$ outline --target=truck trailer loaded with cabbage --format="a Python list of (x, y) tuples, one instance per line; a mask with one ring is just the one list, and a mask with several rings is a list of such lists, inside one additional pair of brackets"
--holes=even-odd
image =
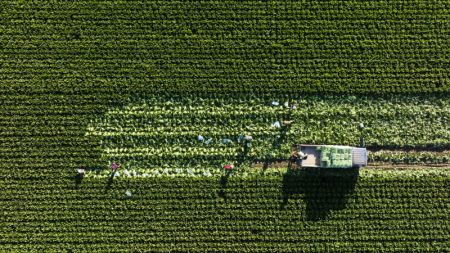
[(367, 152), (366, 148), (346, 146), (334, 145), (311, 145), (301, 144), (295, 146), (295, 151), (297, 151), (299, 155), (298, 160), (298, 166), (306, 168), (359, 168), (367, 165)]

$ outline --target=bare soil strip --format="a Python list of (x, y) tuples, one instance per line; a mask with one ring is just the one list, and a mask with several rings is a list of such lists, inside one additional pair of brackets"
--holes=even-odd
[[(367, 164), (369, 165), (364, 168), (373, 169), (429, 169), (450, 169), (450, 163), (416, 163), (412, 164), (404, 163), (397, 163), (375, 162)], [(450, 150), (446, 149), (442, 150), (434, 149), (413, 149), (409, 150), (405, 149), (391, 149), (387, 148), (383, 149), (368, 149), (369, 152), (380, 152), (380, 151), (388, 153), (401, 153), (412, 154), (422, 152), (432, 152), (433, 155), (437, 157), (447, 155), (450, 153)], [(278, 169), (287, 168), (288, 166), (288, 161), (286, 160), (279, 161), (266, 163), (262, 161), (252, 163), (252, 168)]]

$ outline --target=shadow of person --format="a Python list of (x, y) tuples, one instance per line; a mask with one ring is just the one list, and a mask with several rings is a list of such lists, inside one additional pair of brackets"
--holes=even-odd
[(115, 173), (117, 172), (113, 171), (108, 179), (107, 184), (105, 188), (105, 191), (107, 191), (111, 189), (114, 179)]
[(296, 171), (287, 172), (283, 177), (282, 192), (283, 193), (281, 207), (283, 210), (288, 206), (290, 198), (297, 195), (302, 197), (306, 205), (305, 214), (307, 220), (316, 221), (326, 219), (331, 210), (341, 210), (345, 208), (348, 199), (354, 192), (359, 174), (359, 168), (345, 169), (326, 169), (313, 168), (309, 169), (303, 169)]
[(84, 175), (80, 173), (77, 173), (77, 175), (75, 175), (75, 187), (78, 189), (80, 186), (84, 177)]
[(220, 181), (220, 188), (218, 192), (219, 197), (223, 198), (225, 202), (227, 202), (227, 198), (226, 191), (228, 183), (228, 180), (231, 174), (231, 171), (227, 171), (226, 174), (221, 176)]
[(80, 186), (86, 175), (85, 173), (88, 172), (100, 174), (99, 173), (104, 169), (100, 166), (82, 166), (81, 168), (76, 175), (72, 177), (72, 175), (70, 178), (75, 180), (75, 189), (78, 189)]
[(263, 164), (261, 174), (264, 174), (268, 168), (270, 164), (270, 163), (268, 159), (266, 159)]
[(242, 150), (243, 151), (238, 154), (238, 158), (237, 161), (236, 166), (241, 166), (248, 158), (250, 147), (244, 143)]

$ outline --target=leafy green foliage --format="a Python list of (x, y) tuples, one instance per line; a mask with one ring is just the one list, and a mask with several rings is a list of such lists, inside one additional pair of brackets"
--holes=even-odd
[(417, 151), (397, 151), (382, 150), (378, 151), (369, 153), (368, 158), (369, 162), (382, 162), (386, 163), (407, 164), (446, 164), (450, 163), (450, 154), (448, 151), (444, 152)]
[(0, 81), (11, 89), (40, 92), (76, 92), (93, 89), (101, 90), (111, 85), (117, 86), (116, 90), (145, 91), (229, 92), (242, 91), (281, 92), (293, 90), (304, 93), (364, 93), (368, 94), (401, 93), (448, 93), (450, 87), (448, 76), (450, 39), (447, 25), (450, 18), (447, 1), (430, 1), (417, 0), (404, 2), (378, 1), (247, 1), (216, 0), (198, 3), (187, 1), (128, 1), (116, 2), (83, 0), (70, 2), (2, 1), (2, 33), (5, 39), (1, 41), (2, 47)]
[[(368, 148), (387, 148), (399, 150), (406, 148), (420, 148), (433, 150), (450, 148), (450, 132), (448, 125), (450, 118), (450, 102), (448, 98), (430, 96), (426, 98), (410, 96), (376, 97), (292, 96), (256, 96), (239, 94), (233, 95), (191, 95), (169, 96), (137, 96), (127, 105), (110, 109), (103, 117), (94, 119), (88, 127), (87, 135), (100, 137), (103, 150), (103, 159), (108, 162), (119, 161), (127, 168), (149, 176), (164, 174), (189, 175), (211, 175), (220, 173), (219, 169), (223, 163), (230, 162), (247, 166), (253, 161), (268, 161), (288, 158), (292, 144), (329, 144), (358, 146), (359, 135), (365, 136)], [(370, 156), (369, 161), (417, 163), (423, 160), (392, 158), (392, 159), (378, 153)], [(253, 137), (251, 148), (244, 155), (244, 144), (240, 138), (247, 134)], [(282, 122), (289, 119), (294, 120), (289, 127), (274, 127), (274, 122)], [(362, 121), (366, 127), (361, 131), (356, 128)], [(428, 157), (439, 154), (428, 151)], [(289, 109), (292, 104), (296, 104), (296, 109)], [(198, 140), (199, 135), (205, 139)], [(345, 163), (341, 167), (349, 167)]]
[[(226, 252), (264, 252), (276, 250), (286, 252), (336, 251), (393, 252), (413, 250), (424, 252), (445, 252), (448, 248), (449, 215), (448, 172), (419, 173), (377, 172), (367, 170), (357, 174), (332, 174), (309, 172), (276, 176), (231, 177), (224, 181), (217, 177), (203, 178), (177, 178), (115, 179), (110, 189), (105, 191), (106, 180), (86, 178), (78, 188), (74, 188), (73, 183), (60, 177), (44, 184), (31, 184), (25, 179), (9, 184), (0, 184), (2, 192), (0, 209), (2, 213), (0, 231), (0, 243), (3, 251), (26, 251), (31, 252), (54, 251), (64, 252), (70, 250), (95, 252), (118, 251), (126, 252), (139, 251), (165, 252), (174, 251), (186, 251), (201, 252), (209, 251)], [(132, 192), (132, 197), (126, 196), (126, 191)]]
[[(85, 164), (89, 170), (103, 170), (109, 157), (102, 156), (106, 146), (115, 151), (114, 157), (130, 157), (129, 161), (147, 163), (141, 154), (124, 150), (134, 143), (155, 149), (163, 145), (175, 149), (194, 145), (187, 140), (198, 135), (179, 126), (185, 124), (206, 124), (201, 130), (217, 139), (250, 127), (255, 139), (250, 155), (265, 160), (285, 156), (288, 142), (315, 142), (355, 144), (354, 123), (365, 122), (368, 146), (396, 148), (448, 149), (449, 39), (448, 24), (450, 15), (447, 1), (216, 1), (6, 1), (0, 1), (0, 159), (0, 251), (5, 252), (169, 252), (177, 251), (207, 252), (349, 252), (448, 252), (448, 175), (393, 172), (387, 177), (382, 173), (366, 173), (358, 179), (307, 175), (259, 177), (237, 173), (229, 177), (219, 177), (215, 166), (206, 177), (167, 177), (162, 170), (159, 178), (86, 178), (74, 187), (74, 170)], [(139, 121), (149, 115), (119, 115), (127, 105), (138, 104), (149, 94), (174, 102), (195, 101), (195, 111), (171, 115), (178, 104), (164, 104), (164, 108), (150, 110), (155, 123), (174, 128), (170, 132), (134, 131), (148, 123)], [(259, 109), (260, 101), (280, 100), (280, 105), (291, 97), (303, 106), (292, 117), (297, 118), (291, 132), (279, 134), (283, 142), (272, 140), (278, 135), (265, 127), (284, 112), (266, 105)], [(375, 161), (410, 162), (413, 155), (373, 153)], [(214, 163), (241, 161), (232, 148), (225, 154), (217, 152)], [(403, 94), (409, 94), (392, 98), (354, 99), (345, 95)], [(435, 162), (444, 162), (445, 156), (419, 152), (419, 162), (430, 157)], [(243, 107), (226, 108), (227, 103), (258, 106), (239, 115)], [(121, 135), (87, 135), (89, 125), (100, 133), (117, 132)], [(195, 158), (198, 163), (213, 156), (202, 149)], [(215, 126), (208, 132), (219, 117), (232, 127)], [(340, 96), (323, 98), (306, 95), (326, 93)], [(204, 167), (191, 166), (193, 173), (205, 173)], [(177, 159), (188, 160), (182, 150), (165, 153), (181, 152)], [(116, 108), (117, 115), (104, 115), (112, 108)], [(113, 128), (96, 129), (101, 123)], [(306, 96), (307, 104), (302, 104), (300, 95)], [(152, 156), (151, 163), (163, 164)]]

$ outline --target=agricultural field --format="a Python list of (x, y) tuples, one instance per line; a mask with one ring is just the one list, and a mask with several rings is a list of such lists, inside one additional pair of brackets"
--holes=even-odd
[[(0, 252), (450, 252), (450, 1), (413, 0), (409, 1), (172, 1), (29, 1), (7, 0), (0, 3), (0, 169)], [(368, 151), (368, 166), (360, 169), (339, 168), (291, 169), (288, 162), (294, 143), (360, 146), (360, 136), (364, 136)], [(87, 169), (84, 178), (77, 177), (77, 169), (83, 166)], [(110, 171), (113, 163), (121, 163), (117, 172)], [(252, 137), (251, 145), (244, 141), (246, 135)]]
[[(359, 134), (367, 136), (367, 145), (376, 151), (370, 154), (370, 161), (375, 162), (440, 164), (449, 162), (450, 136), (450, 97), (433, 97), (393, 96), (384, 98), (364, 96), (332, 96), (324, 97), (307, 95), (297, 96), (270, 96), (222, 95), (206, 96), (182, 95), (132, 97), (127, 104), (107, 111), (103, 116), (93, 119), (88, 126), (87, 136), (98, 137), (103, 159), (109, 163), (119, 161), (133, 171), (149, 175), (162, 173), (169, 174), (202, 174), (209, 175), (220, 172), (221, 165), (232, 162), (248, 166), (248, 161), (274, 161), (289, 158), (292, 143), (359, 145)], [(243, 144), (239, 137), (250, 133), (253, 138), (252, 147), (244, 158)], [(283, 128), (281, 122), (287, 120), (294, 120), (290, 128)], [(357, 127), (361, 122), (365, 124), (365, 128), (361, 134)], [(419, 149), (421, 152), (406, 152), (405, 149)], [(290, 109), (288, 103), (294, 103), (297, 109)], [(198, 136), (204, 137), (202, 141), (198, 141)]]
[[(181, 177), (137, 178), (122, 178), (115, 181), (111, 189), (105, 190), (106, 181), (87, 177), (78, 189), (66, 178), (53, 178), (46, 183), (34, 184), (25, 179), (9, 184), (2, 183), (2, 222), (0, 243), (4, 251), (99, 252), (109, 251), (134, 252), (169, 252), (173, 251), (212, 252), (346, 252), (351, 251), (378, 252), (448, 252), (449, 209), (448, 204), (448, 183), (450, 171), (386, 171), (362, 170), (359, 174), (333, 175), (311, 172), (294, 174), (221, 178), (210, 177), (194, 178)], [(132, 192), (132, 197), (125, 196), (126, 191)]]

